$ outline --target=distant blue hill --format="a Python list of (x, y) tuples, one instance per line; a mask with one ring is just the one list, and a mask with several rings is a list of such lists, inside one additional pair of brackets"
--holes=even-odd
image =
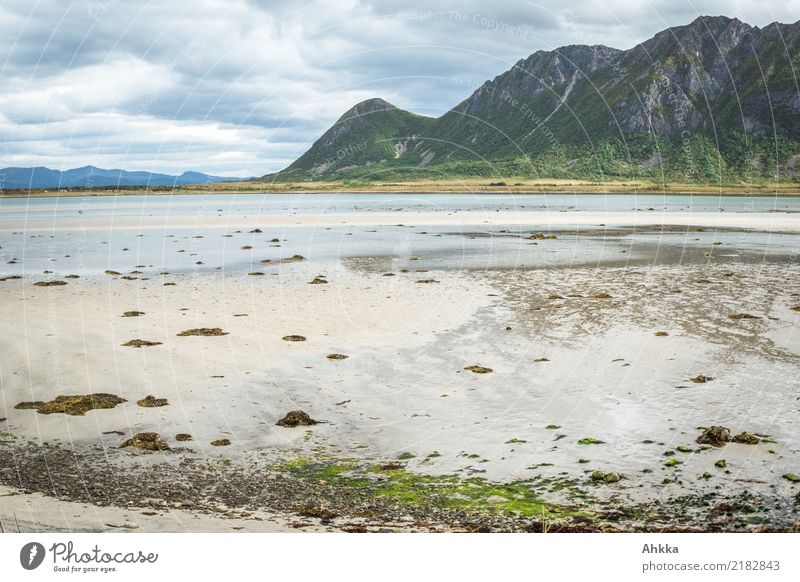
[(119, 169), (103, 169), (92, 166), (87, 166), (65, 171), (52, 170), (44, 167), (22, 168), (10, 167), (0, 170), (0, 189), (52, 189), (82, 187), (137, 186), (175, 186), (193, 184), (202, 184), (229, 181), (239, 181), (239, 178), (230, 178), (208, 175), (198, 172), (185, 172), (178, 176), (140, 171), (127, 171)]

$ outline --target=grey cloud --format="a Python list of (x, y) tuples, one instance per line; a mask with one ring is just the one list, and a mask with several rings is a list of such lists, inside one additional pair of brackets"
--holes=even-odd
[(628, 0), (585, 0), (567, 3), (562, 0), (463, 0), (457, 3), (450, 0), (325, 0), (303, 5), (287, 0), (270, 0), (143, 3), (131, 0), (38, 1), (9, 0), (0, 7), (0, 35), (6, 40), (0, 47), (0, 113), (3, 157), (19, 165), (80, 165), (102, 161), (100, 165), (174, 172), (185, 168), (234, 175), (266, 173), (292, 160), (355, 102), (375, 95), (424, 115), (439, 115), (462, 100), (475, 88), (537, 50), (578, 43), (599, 43), (627, 49), (666, 27), (687, 23), (702, 14), (728, 14), (761, 26), (773, 20), (795, 21), (789, 4), (771, 0), (760, 2), (706, 0), (701, 6), (689, 0), (651, 0), (639, 4)]

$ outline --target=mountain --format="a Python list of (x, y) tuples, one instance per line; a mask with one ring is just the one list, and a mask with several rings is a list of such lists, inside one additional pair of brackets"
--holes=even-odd
[(432, 128), (433, 119), (401, 110), (382, 99), (377, 98), (361, 102), (349, 110), (313, 144), (311, 148), (288, 168), (285, 175), (299, 177), (329, 175), (367, 166), (385, 159), (398, 159), (407, 152), (409, 144), (414, 144), (416, 138)]
[(704, 16), (685, 26), (670, 28), (626, 51), (608, 47), (575, 45), (535, 53), (483, 85), (461, 103), (437, 119), (417, 116), (375, 98), (357, 105), (340, 118), (303, 156), (281, 172), (262, 177), (267, 180), (385, 179), (460, 176), (516, 176), (593, 179), (646, 177), (687, 181), (800, 179), (800, 82), (795, 68), (800, 64), (800, 23), (753, 27), (736, 19)]
[(118, 169), (108, 170), (89, 166), (64, 171), (52, 170), (44, 167), (22, 168), (10, 167), (0, 170), (0, 189), (35, 189), (46, 188), (50, 189), (122, 186), (163, 186), (172, 187), (180, 185), (197, 184), (240, 180), (236, 178), (226, 178), (195, 172), (185, 172), (178, 176), (139, 171), (131, 172)]

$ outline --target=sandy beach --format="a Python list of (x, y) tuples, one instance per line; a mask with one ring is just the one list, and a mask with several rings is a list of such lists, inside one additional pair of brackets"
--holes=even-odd
[[(230, 217), (223, 213), (123, 216), (0, 218), (0, 232), (18, 246), (21, 230), (53, 246), (85, 229), (116, 236), (175, 237), (182, 250), (200, 230), (252, 258), (235, 268), (199, 246), (175, 257), (201, 266), (173, 268), (170, 242), (135, 249), (130, 259), (108, 249), (102, 266), (86, 251), (53, 250), (48, 273), (24, 269), (23, 247), (3, 245), (10, 278), (0, 282), (0, 338), (2, 397), (0, 404), (0, 520), (8, 530), (15, 514), (25, 530), (138, 531), (434, 530), (713, 530), (794, 529), (799, 485), (786, 476), (800, 474), (800, 433), (797, 428), (800, 347), (800, 268), (796, 263), (798, 214), (758, 212), (461, 212), (443, 208), (428, 212), (278, 213)], [(355, 237), (385, 236), (401, 222), (427, 241), (419, 247), (403, 238), (388, 251), (365, 243), (362, 252), (346, 252), (347, 232), (331, 233), (335, 257), (315, 256), (308, 233), (342, 226)], [(44, 414), (40, 405), (61, 395), (114, 394), (125, 402), (81, 414)], [(512, 252), (563, 257), (546, 268), (481, 264), (479, 250), (492, 258)], [(149, 453), (121, 445), (137, 433), (157, 433), (169, 449)], [(732, 437), (749, 433), (756, 442), (697, 443), (711, 426), (726, 426)], [(275, 424), (293, 409), (307, 412), (318, 424), (290, 427)], [(569, 254), (593, 243), (615, 254), (594, 262)], [(600, 225), (610, 230), (599, 242), (565, 229)], [(669, 226), (674, 238), (648, 232), (641, 242), (631, 227)], [(440, 258), (454, 247), (480, 246), (448, 262)], [(182, 331), (219, 328), (218, 335), (181, 336)], [(553, 227), (559, 234), (555, 240), (530, 238)], [(149, 396), (168, 401), (159, 407), (137, 403)], [(75, 256), (84, 256), (79, 278), (64, 278), (76, 271)], [(156, 344), (137, 348), (123, 345), (137, 339)], [(37, 287), (36, 282), (57, 281), (67, 284)], [(500, 225), (520, 228), (503, 234)]]

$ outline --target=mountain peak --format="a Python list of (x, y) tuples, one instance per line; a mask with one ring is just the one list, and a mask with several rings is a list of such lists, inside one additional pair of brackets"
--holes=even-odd
[(394, 105), (381, 98), (376, 97), (365, 100), (358, 103), (344, 113), (338, 122), (342, 122), (349, 119), (355, 118), (374, 113), (398, 109)]
[(715, 36), (723, 33), (727, 30), (732, 30), (740, 32), (747, 32), (755, 28), (743, 22), (736, 18), (732, 18), (725, 16), (700, 15), (687, 25), (672, 27), (667, 29), (659, 34), (670, 33), (674, 34), (679, 31), (683, 31), (700, 36), (710, 35)]
[(718, 23), (727, 24), (733, 22), (741, 22), (737, 18), (733, 17), (733, 18), (723, 15), (700, 15), (691, 22), (685, 26), (692, 26), (700, 24), (708, 24), (713, 22)]
[(355, 107), (362, 107), (370, 109), (379, 109), (394, 108), (395, 106), (383, 99), (378, 97), (368, 99), (364, 100), (358, 103)]

